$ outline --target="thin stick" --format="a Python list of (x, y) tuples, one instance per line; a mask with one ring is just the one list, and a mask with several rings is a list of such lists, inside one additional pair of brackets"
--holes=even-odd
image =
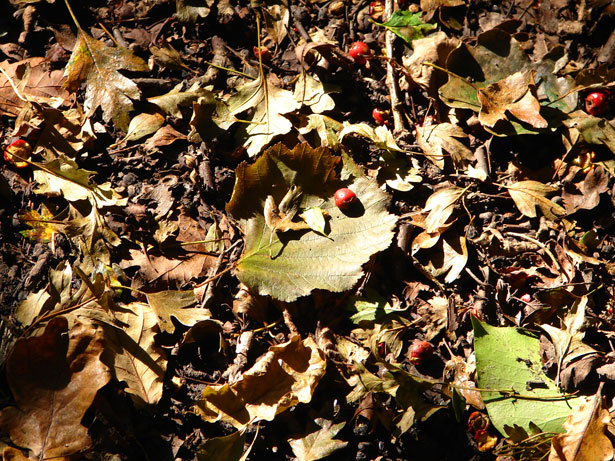
[[(394, 124), (394, 133), (398, 134), (402, 132), (404, 128), (403, 123), (403, 119), (400, 109), (399, 111), (400, 102), (398, 93), (397, 82), (395, 71), (391, 62), (393, 55), (393, 46), (395, 35), (393, 32), (387, 29), (385, 33), (387, 62), (386, 67), (386, 83), (388, 87), (390, 96), (391, 108)], [(385, 7), (385, 14), (387, 19), (392, 16), (394, 4), (393, 0), (386, 0)]]

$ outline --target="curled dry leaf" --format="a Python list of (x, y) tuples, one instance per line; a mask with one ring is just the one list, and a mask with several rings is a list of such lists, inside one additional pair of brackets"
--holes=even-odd
[(430, 234), (437, 232), (441, 228), (442, 228), (451, 216), (457, 202), (465, 191), (465, 190), (456, 186), (451, 186), (439, 190), (433, 193), (427, 200), (423, 211), (429, 212), (425, 220), (425, 231)]
[(89, 447), (91, 442), (86, 429), (80, 422), (99, 389), (110, 380), (109, 370), (99, 359), (104, 347), (102, 330), (92, 325), (76, 323), (69, 332), (67, 318), (55, 317), (47, 325), (41, 336), (18, 339), (7, 360), (7, 379), (17, 406), (4, 408), (0, 414), (0, 428), (9, 433), (12, 441), (18, 446), (30, 449), (39, 460), (71, 456)]
[(210, 386), (203, 390), (202, 399), (196, 403), (194, 410), (207, 422), (225, 421), (240, 429), (260, 420), (272, 421), (276, 415), (297, 404), (310, 402), (313, 393), (319, 381), (324, 375), (326, 367), (325, 355), (311, 338), (302, 339), (296, 334), (288, 342), (274, 346), (234, 383)]
[(460, 169), (464, 169), (473, 160), (473, 154), (471, 150), (458, 139), (468, 139), (468, 137), (461, 127), (448, 123), (441, 123), (441, 124), (418, 127), (416, 129), (417, 134), (416, 136), (417, 142), (426, 155), (434, 164), (440, 168), (444, 168), (444, 164), (445, 152), (450, 154), (454, 167)]

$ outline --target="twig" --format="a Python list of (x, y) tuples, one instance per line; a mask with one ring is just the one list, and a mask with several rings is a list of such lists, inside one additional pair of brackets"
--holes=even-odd
[(291, 336), (297, 335), (299, 334), (298, 330), (293, 321), (291, 315), (286, 306), (284, 306), (282, 312), (284, 321), (291, 334)]
[[(388, 87), (390, 95), (391, 108), (394, 124), (394, 133), (398, 134), (402, 132), (404, 127), (402, 115), (399, 109), (400, 104), (395, 71), (390, 61), (393, 56), (393, 45), (395, 37), (394, 33), (387, 29), (385, 33), (386, 49), (386, 54), (388, 59), (386, 67), (386, 83)], [(385, 15), (387, 19), (390, 18), (393, 12), (394, 0), (386, 0), (385, 7)]]

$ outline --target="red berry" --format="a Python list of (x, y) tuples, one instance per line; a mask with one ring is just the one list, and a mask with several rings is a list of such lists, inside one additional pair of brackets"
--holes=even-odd
[(525, 293), (520, 297), (521, 301), (525, 302), (526, 303), (530, 303), (532, 299), (531, 295), (527, 293)]
[(355, 202), (357, 198), (356, 197), (355, 193), (351, 190), (347, 188), (340, 188), (335, 192), (334, 196), (334, 200), (336, 205), (340, 210), (344, 210), (348, 208), (351, 204)]
[(376, 108), (374, 108), (372, 112), (372, 117), (375, 122), (379, 125), (388, 125), (389, 121), (388, 119), (389, 117), (389, 111)]
[(419, 365), (429, 359), (433, 354), (433, 346), (429, 342), (423, 341), (415, 341), (411, 346), (410, 351), (410, 355), (409, 360), (415, 365)]
[(265, 46), (261, 46), (260, 48), (256, 46), (253, 46), (253, 53), (256, 58), (260, 56), (263, 61), (269, 61), (271, 58), (271, 54), (270, 50), (266, 47)]
[(12, 164), (18, 168), (22, 168), (27, 167), (28, 163), (20, 159), (29, 159), (31, 155), (32, 151), (30, 144), (26, 141), (22, 139), (17, 139), (9, 144), (4, 150), (4, 160), (8, 163)]
[(596, 91), (587, 95), (585, 99), (585, 108), (587, 113), (594, 116), (599, 116), (605, 113), (609, 110), (609, 96), (608, 92), (604, 91)]
[(355, 41), (351, 46), (349, 50), (349, 54), (354, 60), (358, 65), (363, 65), (367, 62), (364, 56), (370, 55), (370, 49), (366, 43), (361, 41)]

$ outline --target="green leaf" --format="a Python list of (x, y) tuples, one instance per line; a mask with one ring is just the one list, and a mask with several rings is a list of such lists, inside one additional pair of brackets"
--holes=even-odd
[(375, 321), (390, 313), (400, 311), (394, 308), (374, 290), (366, 290), (365, 296), (358, 296), (354, 295), (349, 297), (348, 303), (346, 305), (346, 309), (352, 312), (356, 312), (349, 318), (353, 323), (358, 324), (363, 321)]
[[(390, 198), (375, 182), (364, 176), (343, 182), (338, 179), (334, 168), (340, 161), (324, 148), (312, 149), (305, 143), (290, 150), (280, 143), (266, 151), (253, 165), (241, 164), (236, 171), (236, 183), (227, 211), (240, 220), (245, 236), (244, 252), (237, 266), (237, 275), (240, 280), (263, 295), (270, 295), (280, 300), (290, 302), (317, 289), (339, 292), (350, 289), (363, 274), (361, 266), (376, 252), (386, 249), (391, 243), (396, 217), (385, 211)], [(293, 185), (302, 191), (298, 204), (300, 211), (316, 206), (329, 214), (328, 224), (330, 231), (326, 237), (310, 230), (292, 230), (277, 232), (267, 226), (264, 214), (265, 202), (269, 195), (276, 204), (280, 203)], [(350, 187), (358, 197), (357, 206), (345, 213), (336, 207), (333, 198), (334, 192), (341, 187)]]
[[(472, 320), (474, 332), (474, 347), (476, 358), (478, 388), (494, 389), (494, 392), (483, 392), (482, 396), (492, 423), (497, 430), (505, 436), (523, 439), (532, 433), (530, 425), (535, 425), (545, 432), (564, 432), (563, 422), (581, 402), (580, 398), (566, 398), (561, 394), (554, 381), (543, 372), (539, 351), (539, 339), (527, 331), (512, 327), (494, 327), (482, 322), (473, 316)], [(505, 393), (513, 390), (517, 395)]]
[(384, 23), (375, 23), (386, 28), (394, 33), (405, 41), (410, 44), (414, 40), (424, 38), (427, 32), (437, 28), (437, 24), (424, 23), (421, 17), (423, 13), (413, 13), (408, 10), (403, 10), (399, 9), (394, 12), (389, 20)]

